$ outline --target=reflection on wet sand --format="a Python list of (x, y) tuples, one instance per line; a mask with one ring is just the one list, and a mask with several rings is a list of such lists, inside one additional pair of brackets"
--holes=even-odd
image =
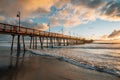
[(87, 79), (92, 80), (119, 80), (120, 78), (104, 73), (99, 72), (87, 69), (81, 68), (65, 62), (60, 59), (58, 59), (54, 57), (42, 56), (34, 55), (28, 52), (29, 54), (29, 56), (25, 57), (27, 56), (13, 57), (11, 56), (9, 60), (9, 65), (7, 66), (0, 67), (0, 80), (89, 80)]
[(24, 59), (25, 53), (22, 57), (18, 57), (20, 56), (16, 57), (10, 56), (9, 59), (10, 57), (8, 67), (7, 65), (5, 66), (0, 67), (0, 80), (17, 80), (17, 76), (19, 72), (19, 68), (23, 66), (24, 64), (23, 65), (24, 61)]

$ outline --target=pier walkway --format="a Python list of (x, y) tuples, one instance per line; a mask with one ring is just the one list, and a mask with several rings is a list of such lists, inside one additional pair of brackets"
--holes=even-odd
[(56, 33), (44, 31), (39, 30), (32, 28), (28, 28), (21, 26), (12, 25), (8, 24), (0, 23), (0, 34), (5, 34), (10, 35), (12, 36), (11, 51), (11, 55), (12, 55), (14, 40), (15, 36), (19, 37), (17, 39), (17, 51), (18, 55), (19, 55), (21, 47), (20, 46), (21, 42), (20, 40), (22, 39), (20, 39), (22, 36), (23, 48), (25, 51), (26, 47), (25, 49), (26, 45), (25, 47), (25, 41), (24, 37), (27, 36), (31, 37), (30, 38), (30, 42), (29, 47), (31, 49), (37, 49), (38, 45), (37, 46), (38, 42), (38, 38), (39, 39), (41, 48), (43, 49), (45, 45), (46, 42), (46, 47), (62, 46), (75, 45), (77, 45), (85, 42), (86, 41), (82, 39), (77, 37), (67, 35)]

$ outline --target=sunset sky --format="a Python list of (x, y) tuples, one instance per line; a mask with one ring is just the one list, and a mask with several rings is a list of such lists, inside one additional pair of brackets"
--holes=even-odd
[(0, 22), (12, 24), (17, 25), (18, 23), (18, 19), (16, 16), (18, 11), (22, 12), (21, 13), (21, 24), (22, 26), (31, 27), (38, 29), (44, 30), (48, 30), (48, 24), (50, 24), (51, 30), (53, 32), (57, 32), (61, 33), (62, 28), (64, 28), (64, 34), (74, 35), (87, 38), (110, 38), (120, 38), (120, 0), (0, 0)]

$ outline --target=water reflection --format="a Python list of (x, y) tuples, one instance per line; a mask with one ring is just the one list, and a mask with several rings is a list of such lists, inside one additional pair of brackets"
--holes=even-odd
[[(7, 65), (5, 66), (0, 67), (0, 80), (17, 80), (18, 74), (20, 70), (20, 69), (24, 64), (25, 53), (23, 56), (19, 56), (15, 57), (11, 56), (9, 58), (9, 64), (5, 64)], [(23, 73), (23, 75), (24, 75), (24, 74)]]
[[(88, 45), (82, 45), (75, 48), (71, 48), (69, 45), (70, 48), (60, 48), (48, 49), (40, 50), (38, 53), (37, 51), (38, 55), (40, 51), (40, 53), (45, 53), (54, 55), (59, 56), (63, 56), (67, 58), (75, 60), (81, 63), (90, 65), (94, 66), (94, 65), (99, 67), (99, 66), (104, 68), (105, 66), (105, 70), (107, 68), (112, 69), (114, 70), (115, 68), (118, 72), (120, 69), (120, 63), (117, 62), (120, 62), (120, 50), (118, 49), (110, 49), (106, 47), (110, 47), (109, 46), (114, 48), (118, 47), (118, 45), (113, 47), (113, 46), (109, 44), (105, 46), (105, 45), (90, 44)], [(26, 52), (21, 54), (20, 57), (12, 57), (14, 56), (9, 57), (9, 62), (6, 66), (0, 67), (0, 80), (41, 80), (39, 79), (44, 80), (46, 79), (42, 79), (44, 75), (44, 78), (46, 78), (46, 76), (48, 76), (50, 77), (47, 71), (45, 72), (43, 69), (47, 68), (46, 69), (50, 68), (52, 72), (55, 69), (52, 67), (47, 67), (47, 65), (48, 63), (52, 64), (52, 65), (55, 64), (47, 61), (50, 61), (46, 59), (48, 58), (41, 59), (43, 58), (37, 57), (32, 57), (36, 55), (34, 55), (30, 54), (27, 50), (28, 53), (26, 55)], [(92, 48), (96, 47), (103, 47), (102, 46), (107, 48), (105, 49), (93, 49)], [(90, 49), (86, 49), (80, 47), (86, 47)], [(89, 47), (92, 47), (91, 50)], [(42, 65), (43, 63), (44, 65), (44, 66)], [(44, 62), (49, 62), (47, 63)], [(49, 78), (48, 80), (50, 80)]]

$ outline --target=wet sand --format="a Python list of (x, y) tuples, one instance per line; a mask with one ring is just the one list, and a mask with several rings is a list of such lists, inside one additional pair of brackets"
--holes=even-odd
[(31, 56), (17, 58), (15, 57), (10, 57), (8, 54), (11, 52), (4, 49), (6, 48), (0, 48), (0, 80), (120, 80), (120, 78), (106, 73), (100, 72), (93, 70), (85, 69), (81, 67), (78, 67), (69, 63), (62, 61), (61, 60), (54, 57), (40, 56), (33, 55)]

